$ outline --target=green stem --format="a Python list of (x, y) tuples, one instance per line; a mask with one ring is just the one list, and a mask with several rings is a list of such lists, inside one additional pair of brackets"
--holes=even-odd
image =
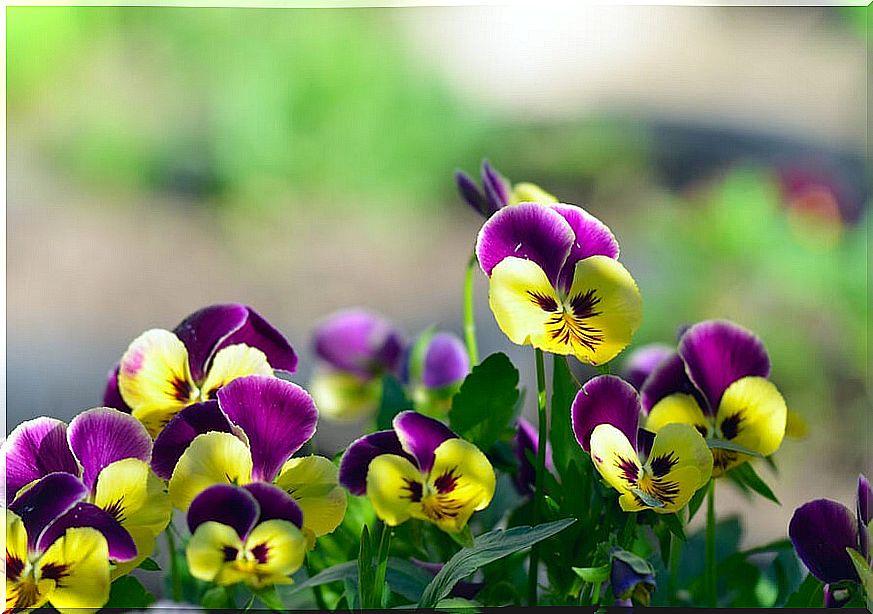
[[(544, 505), (545, 456), (548, 426), (547, 421), (547, 404), (544, 359), (542, 350), (535, 349), (538, 395), (537, 396), (538, 418), (538, 444), (536, 466), (535, 488), (532, 515), (532, 523), (535, 527), (539, 522), (539, 514)], [(537, 575), (539, 559), (539, 547), (535, 544), (531, 550), (528, 583), (528, 606), (537, 606)]]
[(171, 524), (165, 532), (166, 540), (168, 551), (171, 577), (172, 595), (174, 601), (178, 603), (182, 602), (182, 585), (176, 555), (176, 547)]
[(670, 604), (674, 603), (675, 596), (681, 559), (681, 543), (679, 539), (671, 533), (669, 538), (670, 540), (670, 550), (668, 559), (669, 563), (668, 590), (668, 599), (670, 599)]
[(707, 501), (707, 513), (705, 533), (705, 572), (707, 605), (712, 608), (717, 607), (717, 587), (716, 564), (716, 554), (715, 550), (716, 540), (715, 492), (715, 480), (711, 480), (708, 486)]
[(474, 285), (476, 268), (478, 264), (475, 251), (468, 262), (465, 275), (464, 288), (464, 331), (466, 344), (471, 366), (479, 364), (478, 349), (476, 335), (474, 304)]
[(252, 594), (245, 604), (242, 609), (243, 611), (247, 611), (251, 609), (254, 603), (255, 599), (255, 594)]

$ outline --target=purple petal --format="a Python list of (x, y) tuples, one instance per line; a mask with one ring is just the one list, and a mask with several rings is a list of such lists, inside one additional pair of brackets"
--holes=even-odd
[(641, 390), (643, 384), (650, 374), (666, 359), (674, 355), (674, 350), (666, 344), (654, 343), (640, 347), (631, 352), (624, 362), (621, 373), (622, 377), (637, 389)]
[(642, 584), (645, 591), (650, 592), (655, 588), (655, 576), (651, 573), (641, 573), (637, 571), (628, 563), (617, 557), (613, 557), (612, 562), (610, 576), (610, 584), (614, 595), (618, 598), (631, 598), (638, 586)]
[(273, 369), (283, 371), (290, 374), (295, 372), (298, 364), (298, 357), (286, 337), (268, 322), (258, 313), (250, 307), (246, 307), (248, 316), (243, 325), (228, 336), (216, 347), (216, 352), (225, 347), (236, 344), (244, 344), (262, 351)]
[[(516, 488), (521, 495), (526, 496), (533, 494), (536, 475), (535, 465), (528, 459), (528, 450), (535, 457), (538, 452), (539, 441), (537, 428), (521, 416), (516, 422), (516, 433), (513, 443), (513, 448), (519, 467), (514, 479)], [(551, 447), (547, 440), (546, 447), (546, 469), (554, 470)]]
[(65, 472), (78, 476), (81, 471), (69, 447), (66, 436), (67, 424), (53, 418), (41, 417), (23, 422), (12, 431), (2, 446), (3, 453), (6, 464), (6, 500), (10, 501), (14, 499), (20, 488), (33, 481), (54, 472)]
[(862, 555), (866, 558), (869, 552), (869, 537), (866, 528), (873, 516), (873, 491), (869, 482), (865, 476), (861, 473), (858, 480), (857, 508), (856, 512), (859, 524), (859, 530), (861, 551)]
[(205, 377), (209, 361), (216, 351), (219, 344), (231, 334), (243, 326), (248, 316), (248, 311), (244, 305), (238, 304), (220, 304), (203, 308), (186, 317), (173, 331), (186, 347), (189, 358), (189, 364), (192, 376), (197, 381), (202, 381)]
[(577, 394), (571, 407), (571, 420), (576, 439), (585, 451), (589, 451), (591, 434), (598, 424), (610, 424), (622, 431), (634, 447), (636, 447), (640, 408), (639, 397), (632, 386), (617, 376), (603, 375), (594, 378), (585, 383)]
[(709, 415), (713, 415), (705, 402), (687, 375), (684, 363), (678, 353), (671, 352), (671, 354), (661, 361), (644, 381), (640, 389), (641, 404), (644, 412), (649, 413), (658, 401), (672, 394), (679, 393), (694, 395), (702, 410)]
[(387, 320), (369, 311), (362, 309), (350, 309), (335, 312), (317, 327), (314, 337), (314, 350), (319, 358), (338, 370), (369, 378), (384, 371), (395, 372), (399, 366), (404, 344), (399, 330)]
[(511, 189), (510, 182), (498, 173), (487, 160), (483, 160), (481, 168), (481, 174), (484, 191), (490, 207), (488, 214), (494, 213), (508, 203)]
[(246, 434), (252, 454), (253, 466), (252, 476), (254, 480), (272, 481), (283, 464), (309, 440), (315, 432), (318, 415), (314, 402), (308, 393), (301, 387), (288, 381), (266, 376), (253, 375), (235, 379), (220, 389), (217, 396), (220, 408), (230, 421), (240, 427)]
[(83, 467), (82, 479), (89, 489), (93, 488), (100, 471), (111, 463), (127, 458), (136, 458), (148, 463), (151, 457), (152, 440), (141, 422), (129, 414), (110, 408), (94, 408), (81, 413), (72, 420), (69, 426), (67, 435), (71, 449)]
[(689, 378), (705, 396), (712, 412), (716, 411), (725, 390), (730, 384), (744, 377), (751, 376), (768, 377), (770, 370), (769, 357), (761, 341), (751, 332), (731, 322), (718, 320), (714, 320), (695, 324), (685, 333), (679, 343), (679, 353), (685, 363)]
[(68, 473), (59, 472), (49, 474), (42, 478), (18, 497), (8, 506), (9, 510), (15, 513), (21, 518), (27, 532), (29, 548), (33, 550), (46, 527), (88, 495), (88, 490), (79, 478)]
[(814, 576), (826, 583), (848, 580), (858, 581), (857, 573), (845, 548), (857, 548), (859, 541), (857, 518), (851, 511), (842, 504), (825, 499), (819, 499), (807, 503), (796, 509), (789, 525), (789, 535), (799, 557)]
[(137, 549), (132, 537), (114, 516), (101, 508), (89, 503), (81, 502), (58, 518), (46, 528), (39, 540), (38, 551), (45, 551), (51, 544), (62, 536), (67, 529), (79, 527), (92, 527), (101, 532), (107, 540), (110, 559), (119, 562), (129, 561), (137, 557)]
[(258, 521), (260, 509), (257, 501), (251, 492), (243, 488), (229, 484), (217, 484), (207, 488), (197, 495), (191, 503), (187, 513), (187, 525), (192, 535), (200, 525), (208, 521), (214, 521), (233, 528), (241, 538), (245, 537)]
[(531, 260), (540, 266), (553, 284), (557, 282), (559, 272), (567, 259), (573, 245), (575, 236), (569, 223), (556, 211), (550, 207), (533, 203), (522, 203), (501, 209), (493, 215), (483, 226), (478, 235), (476, 250), (479, 263), (486, 275), (490, 276), (493, 269), (498, 263), (510, 256)]
[(393, 421), (393, 427), (404, 450), (416, 459), (419, 469), (424, 473), (429, 472), (434, 462), (434, 452), (441, 443), (449, 439), (458, 437), (448, 427), (438, 420), (423, 415), (413, 411), (405, 411), (396, 415)]
[(360, 496), (366, 494), (366, 480), (369, 464), (375, 457), (385, 454), (393, 454), (408, 458), (411, 462), (415, 461), (403, 449), (396, 433), (392, 429), (373, 433), (360, 438), (350, 444), (341, 460), (339, 470), (339, 483), (352, 494)]
[(570, 224), (575, 236), (569, 255), (561, 271), (559, 283), (564, 290), (569, 290), (572, 284), (576, 263), (583, 259), (596, 255), (602, 255), (610, 258), (617, 259), (619, 254), (619, 246), (610, 229), (598, 219), (580, 207), (559, 203), (550, 206), (556, 211)]
[(291, 522), (299, 528), (303, 527), (303, 512), (291, 495), (274, 485), (263, 482), (253, 482), (243, 486), (257, 501), (260, 508), (258, 523), (273, 519), (286, 520)]
[(116, 364), (116, 366), (111, 370), (107, 376), (107, 383), (104, 391), (103, 402), (103, 406), (117, 409), (126, 413), (132, 413), (132, 410), (126, 403), (121, 395), (118, 383), (118, 375), (121, 364)]
[(439, 332), (432, 337), (425, 355), (422, 376), (422, 382), (425, 387), (435, 389), (454, 385), (462, 381), (470, 371), (469, 359), (465, 345), (457, 336), (447, 332)]
[(155, 473), (162, 479), (169, 480), (180, 457), (197, 435), (214, 431), (221, 432), (232, 432), (231, 424), (220, 409), (217, 401), (208, 401), (192, 405), (179, 412), (165, 427), (157, 437), (154, 442), (151, 465)]
[(459, 170), (455, 172), (455, 180), (460, 194), (465, 202), (478, 213), (487, 217), (489, 214), (489, 207), (484, 197), (473, 180), (465, 173)]

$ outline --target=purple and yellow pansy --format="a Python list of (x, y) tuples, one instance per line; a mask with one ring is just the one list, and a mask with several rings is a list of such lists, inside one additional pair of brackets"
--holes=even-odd
[(104, 404), (129, 412), (143, 423), (152, 437), (156, 437), (162, 429), (179, 411), (192, 404), (213, 399), (220, 388), (237, 377), (254, 374), (273, 375), (275, 370), (294, 373), (297, 363), (297, 356), (285, 337), (249, 306), (238, 304), (221, 304), (204, 308), (190, 315), (172, 331), (161, 329), (149, 329), (133, 341), (109, 376), (104, 396)]
[[(643, 409), (647, 414), (645, 428), (656, 433), (667, 425), (680, 423), (694, 426), (705, 438), (723, 441), (764, 456), (769, 456), (778, 450), (785, 435), (788, 410), (782, 396), (774, 384), (769, 381), (770, 361), (764, 345), (754, 334), (734, 323), (722, 320), (710, 320), (693, 325), (685, 331), (679, 341), (678, 350), (662, 360), (645, 381), (641, 391)], [(737, 450), (713, 446), (714, 465), (713, 476), (718, 477), (752, 457)]]
[(640, 401), (634, 388), (618, 376), (602, 375), (589, 380), (577, 394), (571, 408), (571, 417), (574, 434), (581, 447), (590, 454), (596, 468), (606, 482), (620, 493), (619, 503), (623, 510), (636, 512), (650, 508), (659, 513), (673, 513), (683, 508), (697, 490), (709, 483), (713, 467), (713, 458), (701, 434), (693, 427), (683, 424), (665, 425), (653, 438), (650, 432), (639, 429)]
[(334, 312), (317, 326), (314, 336), (313, 348), (317, 361), (310, 387), (321, 416), (333, 421), (353, 421), (373, 414), (377, 409), (382, 393), (382, 374), (399, 374), (405, 349), (405, 342), (399, 328), (383, 317), (361, 307)]
[(455, 178), (460, 195), (473, 210), (487, 218), (505, 206), (517, 204), (523, 202), (557, 202), (557, 198), (547, 192), (537, 185), (529, 182), (523, 182), (513, 185), (494, 168), (487, 160), (483, 160), (480, 171), (482, 184), (481, 191), (470, 176), (462, 171), (456, 171)]
[(187, 523), (192, 536), (186, 547), (186, 557), (191, 576), (223, 587), (243, 582), (253, 589), (260, 589), (272, 585), (293, 583), (289, 576), (302, 566), (307, 548), (306, 539), (302, 531), (303, 512), (290, 495), (276, 486), (262, 482), (252, 482), (241, 487), (228, 484), (216, 484), (204, 490), (192, 501), (187, 513)]
[[(827, 499), (818, 499), (806, 503), (796, 509), (789, 524), (788, 533), (797, 554), (813, 576), (826, 583), (826, 598), (830, 605), (840, 605), (840, 591), (836, 584), (843, 581), (860, 582), (873, 580), (873, 572), (870, 568), (871, 558), (870, 544), (873, 516), (873, 491), (865, 475), (860, 475), (858, 479), (856, 503), (854, 512), (840, 503)], [(853, 561), (849, 551), (855, 551), (866, 566), (867, 579), (860, 577), (858, 565)]]
[[(130, 415), (111, 408), (94, 408), (81, 413), (67, 425), (56, 419), (44, 417), (24, 422), (12, 432), (2, 446), (6, 467), (6, 494), (13, 512), (30, 504), (21, 503), (40, 494), (46, 499), (40, 499), (46, 519), (37, 524), (45, 527), (50, 521), (54, 537), (62, 536), (62, 527), (91, 526), (103, 531), (109, 543), (109, 557), (113, 563), (111, 575), (117, 577), (133, 569), (153, 551), (156, 537), (168, 526), (171, 515), (170, 502), (163, 483), (149, 468), (152, 450), (152, 441), (142, 424)], [(28, 528), (30, 536), (38, 537)]]
[(207, 401), (184, 409), (170, 422), (156, 440), (152, 466), (158, 475), (168, 480), (169, 496), (174, 506), (186, 511), (197, 496), (211, 485), (226, 483), (243, 486), (252, 483), (274, 484), (292, 497), (303, 513), (303, 532), (311, 547), (317, 537), (333, 531), (342, 520), (346, 507), (346, 494), (339, 485), (337, 468), (329, 459), (315, 455), (293, 457), (315, 433), (318, 413), (312, 398), (304, 389), (290, 382), (270, 376), (252, 375), (235, 379), (217, 392), (217, 401)]
[(472, 514), (487, 507), (494, 494), (496, 480), (493, 468), (484, 454), (474, 445), (461, 439), (440, 421), (412, 411), (405, 411), (394, 417), (392, 430), (379, 431), (358, 439), (349, 446), (340, 463), (340, 483), (354, 495), (366, 495), (372, 503), (378, 517), (392, 527), (413, 518), (430, 521), (446, 532), (458, 532), (463, 530)]
[(636, 283), (626, 269), (618, 261), (619, 247), (611, 231), (603, 223), (580, 207), (558, 203), (543, 204), (527, 202), (501, 209), (486, 222), (478, 235), (476, 253), (481, 267), (489, 279), (489, 302), (499, 327), (512, 342), (556, 354), (573, 355), (581, 361), (595, 365), (607, 363), (628, 345), (641, 320), (642, 302)]

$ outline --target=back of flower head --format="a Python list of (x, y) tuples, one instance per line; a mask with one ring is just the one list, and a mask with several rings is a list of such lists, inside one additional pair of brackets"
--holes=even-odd
[(482, 188), (480, 189), (472, 178), (461, 170), (455, 171), (455, 179), (460, 194), (463, 199), (473, 210), (487, 218), (505, 206), (517, 204), (523, 202), (558, 202), (557, 198), (544, 190), (534, 183), (524, 182), (513, 184), (496, 170), (487, 159), (482, 161), (480, 173), (481, 177)]

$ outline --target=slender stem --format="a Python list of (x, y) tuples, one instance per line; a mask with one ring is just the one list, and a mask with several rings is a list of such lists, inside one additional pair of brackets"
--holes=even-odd
[(171, 577), (172, 595), (174, 601), (178, 603), (182, 601), (182, 589), (181, 578), (176, 557), (176, 549), (175, 540), (173, 536), (172, 522), (165, 533), (169, 559)]
[(464, 332), (467, 349), (471, 365), (475, 365), (479, 364), (478, 349), (476, 335), (474, 303), (474, 285), (477, 262), (475, 251), (468, 262), (465, 275), (464, 288)]
[[(547, 404), (544, 359), (542, 350), (535, 349), (538, 394), (537, 395), (538, 419), (538, 441), (534, 498), (532, 514), (534, 527), (539, 523), (539, 514), (544, 502), (545, 454), (548, 428), (547, 421)], [(537, 577), (539, 558), (539, 547), (535, 544), (531, 550), (528, 582), (528, 606), (537, 606)]]
[(717, 588), (715, 543), (716, 533), (715, 500), (715, 480), (711, 480), (708, 487), (707, 500), (707, 513), (705, 533), (705, 572), (707, 603), (708, 607), (717, 607)]
[(671, 605), (674, 602), (677, 586), (680, 563), (681, 563), (681, 543), (679, 539), (671, 533), (669, 538), (670, 540), (670, 550), (668, 559), (669, 563), (668, 590), (668, 596)]
[(246, 602), (242, 609), (243, 611), (247, 611), (251, 609), (254, 603), (256, 595), (253, 593)]

